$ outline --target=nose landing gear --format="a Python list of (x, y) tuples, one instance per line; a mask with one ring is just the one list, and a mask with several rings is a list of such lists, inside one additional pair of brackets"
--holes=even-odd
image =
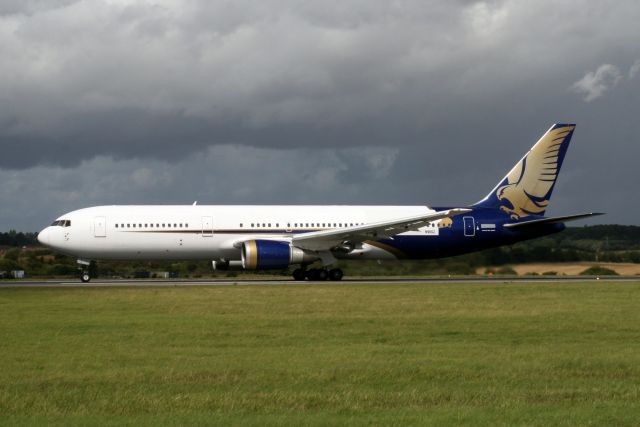
[(96, 267), (95, 261), (90, 261), (82, 259), (78, 259), (77, 262), (80, 265), (79, 270), (81, 271), (80, 276), (80, 280), (84, 283), (88, 283), (92, 277), (95, 277)]

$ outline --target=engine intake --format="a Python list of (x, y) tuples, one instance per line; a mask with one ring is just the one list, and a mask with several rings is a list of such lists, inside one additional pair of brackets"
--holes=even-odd
[(300, 248), (292, 247), (289, 242), (266, 240), (250, 240), (243, 243), (241, 249), (241, 257), (242, 267), (247, 270), (264, 269), (283, 269), (287, 267), (291, 264), (310, 263), (319, 258), (316, 255), (306, 252)]

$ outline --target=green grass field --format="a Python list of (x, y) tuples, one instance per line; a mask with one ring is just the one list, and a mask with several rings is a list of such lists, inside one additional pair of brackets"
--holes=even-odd
[(413, 284), (244, 286), (151, 288), (0, 289), (0, 421), (4, 424), (94, 425), (337, 425), (639, 425), (640, 413), (640, 283), (590, 282), (578, 283), (441, 283)]

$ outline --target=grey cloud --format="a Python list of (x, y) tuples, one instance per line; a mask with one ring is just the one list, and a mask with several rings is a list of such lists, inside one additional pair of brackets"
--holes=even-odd
[[(577, 0), (564, 2), (472, 1), (404, 1), (360, 0), (352, 2), (236, 1), (38, 1), (4, 2), (0, 8), (0, 177), (5, 180), (0, 194), (19, 199), (20, 190), (36, 195), (29, 206), (41, 219), (26, 220), (6, 206), (0, 210), (0, 226), (34, 226), (55, 206), (61, 209), (104, 203), (182, 202), (192, 187), (202, 202), (359, 203), (470, 203), (482, 197), (550, 124), (559, 121), (578, 122), (578, 130), (556, 191), (564, 195), (553, 204), (562, 213), (594, 209), (630, 212), (626, 193), (638, 180), (635, 162), (640, 125), (635, 117), (640, 97), (635, 64), (605, 97), (599, 85), (611, 89), (616, 73), (597, 71), (603, 63), (625, 70), (638, 59), (640, 7), (630, 0), (611, 5)], [(582, 84), (582, 98), (566, 90), (590, 71), (594, 76)], [(127, 190), (91, 193), (91, 182), (106, 188), (116, 185)], [(632, 214), (606, 216), (603, 220), (636, 221)], [(205, 192), (203, 182), (220, 189), (221, 193)], [(154, 177), (162, 177), (164, 183), (156, 194)], [(598, 102), (582, 102), (596, 95)], [(41, 192), (34, 187), (44, 180)]]
[[(325, 4), (276, 1), (258, 2), (161, 2), (154, 4), (131, 2), (58, 2), (56, 7), (33, 1), (28, 13), (5, 15), (0, 26), (0, 59), (4, 75), (0, 87), (0, 144), (29, 147), (32, 154), (16, 163), (4, 160), (0, 167), (26, 167), (44, 162), (67, 165), (98, 155), (172, 158), (178, 152), (189, 153), (210, 145), (234, 143), (265, 147), (330, 146), (349, 144), (372, 145), (401, 144), (426, 136), (425, 130), (444, 125), (461, 107), (492, 104), (496, 114), (509, 114), (512, 109), (504, 99), (525, 95), (532, 79), (543, 84), (547, 96), (567, 81), (629, 32), (626, 26), (607, 24), (612, 18), (639, 16), (630, 2), (611, 9), (589, 4), (524, 4), (508, 1), (478, 2), (367, 1), (351, 2), (328, 8)], [(591, 16), (594, 12), (610, 19), (594, 26)]]
[(0, 5), (0, 15), (9, 15), (18, 14), (31, 15), (35, 13), (39, 13), (50, 10), (54, 10), (69, 5), (78, 1), (79, 0), (4, 0)]
[(634, 79), (639, 73), (640, 75), (640, 59), (639, 59), (634, 62), (630, 68), (628, 74), (628, 78), (630, 79)]
[[(175, 162), (136, 159), (118, 160), (108, 157), (97, 157), (70, 168), (54, 166), (39, 166), (23, 170), (0, 170), (0, 200), (11, 201), (0, 205), (0, 229), (12, 227), (28, 230), (37, 230), (62, 213), (91, 205), (108, 204), (139, 204), (142, 196), (145, 203), (164, 204), (189, 204), (196, 200), (203, 204), (273, 204), (349, 203), (355, 199), (376, 203), (380, 194), (391, 193), (389, 178), (398, 153), (396, 149), (380, 147), (363, 150), (348, 148), (329, 151), (302, 149), (268, 149), (228, 145), (218, 145)], [(36, 203), (46, 209), (34, 208)]]

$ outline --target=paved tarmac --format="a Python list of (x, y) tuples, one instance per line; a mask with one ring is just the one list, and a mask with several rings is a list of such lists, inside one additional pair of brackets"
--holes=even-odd
[(298, 282), (291, 279), (233, 279), (223, 278), (219, 279), (167, 280), (122, 279), (112, 280), (94, 279), (88, 283), (83, 283), (78, 280), (14, 280), (0, 281), (0, 288), (50, 288), (115, 287), (165, 287), (188, 286), (229, 286), (302, 285), (326, 284), (339, 285), (364, 284), (383, 284), (394, 283), (398, 284), (417, 283), (441, 283), (445, 282), (458, 283), (560, 283), (605, 280), (609, 282), (627, 282), (640, 281), (640, 276), (621, 276), (597, 278), (593, 277), (546, 277), (497, 277), (487, 278), (483, 277), (453, 278), (364, 278), (344, 279), (338, 282), (326, 281), (306, 281)]

